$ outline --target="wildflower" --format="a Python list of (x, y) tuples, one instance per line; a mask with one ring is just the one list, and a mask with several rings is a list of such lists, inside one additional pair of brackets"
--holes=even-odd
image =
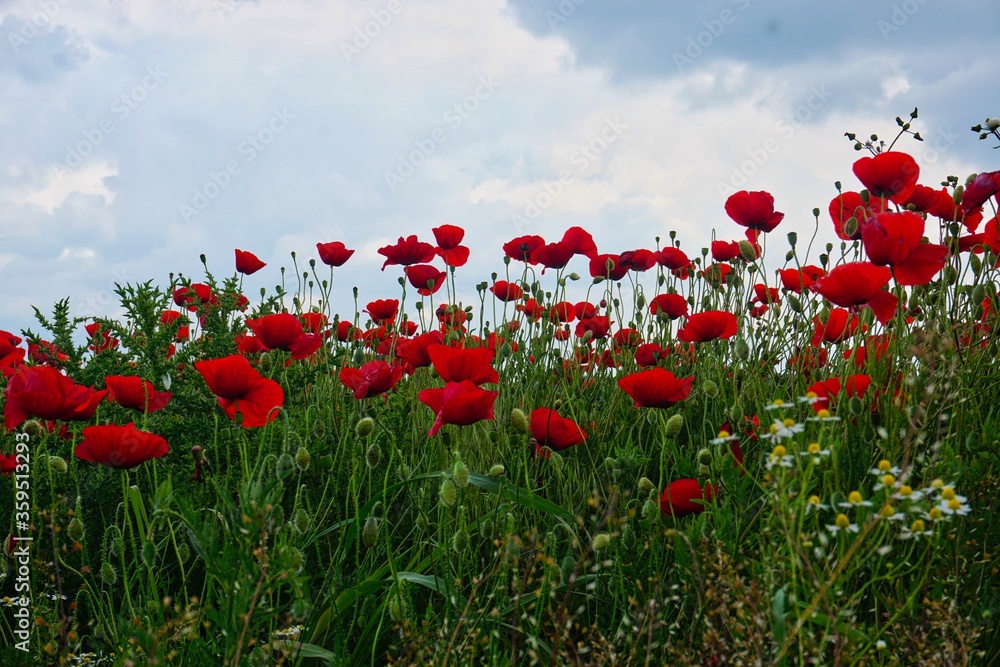
[(835, 422), (841, 420), (841, 417), (832, 415), (828, 409), (822, 408), (816, 411), (816, 416), (807, 418), (806, 421), (815, 422)]
[(727, 430), (720, 430), (716, 438), (709, 441), (709, 444), (716, 445), (726, 442), (734, 441), (738, 440), (739, 436), (730, 434)]
[(349, 249), (340, 241), (325, 243), (317, 243), (316, 246), (322, 262), (331, 267), (340, 267), (354, 254), (355, 250)]
[(690, 395), (694, 377), (678, 378), (670, 371), (658, 367), (638, 372), (618, 379), (618, 386), (632, 398), (636, 407), (667, 408), (685, 399)]
[(482, 390), (467, 378), (459, 382), (448, 382), (444, 388), (431, 388), (422, 390), (417, 398), (436, 413), (436, 419), (428, 433), (429, 437), (435, 435), (444, 424), (469, 425), (482, 420), (492, 420), (494, 416), (493, 405), (499, 392)]
[(806, 456), (811, 457), (811, 461), (813, 465), (819, 465), (823, 458), (828, 457), (831, 453), (829, 449), (822, 449), (819, 443), (813, 442), (808, 445), (807, 451), (801, 452), (800, 456)]
[(809, 513), (817, 511), (829, 509), (828, 505), (823, 504), (819, 495), (813, 494), (807, 500), (806, 511)]
[(808, 403), (810, 406), (823, 399), (816, 392), (812, 391), (808, 391), (805, 396), (798, 397), (798, 402), (803, 403)]
[(779, 465), (782, 467), (791, 468), (794, 464), (794, 457), (787, 453), (787, 449), (781, 444), (775, 446), (766, 464), (765, 465), (768, 470), (772, 469), (775, 465)]
[(167, 441), (160, 436), (136, 428), (133, 422), (125, 426), (109, 425), (89, 426), (83, 429), (83, 440), (75, 447), (75, 455), (79, 458), (118, 469), (126, 469), (133, 468), (150, 459), (164, 456), (170, 450)]
[(826, 525), (827, 530), (833, 534), (837, 534), (839, 531), (844, 530), (855, 533), (859, 533), (859, 528), (857, 524), (851, 522), (845, 513), (839, 513), (835, 519), (835, 523)]
[[(967, 503), (967, 497), (956, 495), (951, 487), (946, 487), (942, 491), (941, 497), (936, 508), (946, 515), (954, 515), (965, 516), (971, 512), (971, 508)], [(946, 496), (945, 491), (951, 491)]]
[(765, 232), (771, 232), (784, 219), (784, 213), (775, 211), (773, 195), (765, 191), (741, 191), (729, 196), (724, 207), (728, 215), (738, 224), (745, 227)]
[(697, 479), (686, 478), (673, 481), (664, 491), (660, 501), (661, 514), (666, 515), (672, 515), (676, 518), (703, 512), (706, 504), (712, 501), (718, 490), (716, 486), (707, 483), (703, 490)]
[(432, 261), (436, 254), (431, 244), (419, 241), (416, 235), (411, 235), (405, 238), (400, 236), (396, 244), (388, 245), (378, 249), (378, 253), (386, 257), (382, 270), (390, 264), (407, 266), (415, 264), (422, 264)]
[(899, 476), (902, 470), (897, 466), (892, 466), (891, 462), (885, 459), (883, 459), (878, 462), (877, 466), (869, 471), (869, 473), (878, 477), (881, 477), (885, 475)]
[(925, 522), (921, 519), (915, 519), (909, 527), (904, 527), (900, 533), (900, 539), (905, 540), (931, 536), (933, 532), (927, 529)]
[(195, 367), (203, 377), (220, 405), (231, 420), (235, 419), (237, 411), (243, 415), (242, 427), (261, 427), (277, 418), (279, 412), (274, 408), (281, 408), (284, 402), (284, 394), (280, 385), (273, 380), (264, 377), (241, 355), (232, 355), (227, 357), (211, 360), (203, 360), (195, 363)]
[(705, 342), (719, 338), (726, 339), (732, 338), (738, 331), (738, 320), (735, 315), (726, 311), (707, 311), (689, 316), (684, 327), (677, 332), (677, 339), (684, 342)]
[(251, 275), (256, 272), (265, 267), (267, 264), (260, 260), (257, 256), (250, 252), (237, 249), (235, 251), (235, 260), (237, 272), (246, 275)]
[(572, 419), (562, 417), (554, 410), (547, 408), (537, 408), (531, 412), (530, 423), (530, 432), (539, 445), (548, 447), (553, 450), (560, 451), (582, 443), (588, 438), (587, 433)]
[(785, 421), (774, 420), (772, 424), (769, 428), (769, 433), (762, 435), (761, 439), (774, 439), (779, 441), (783, 439), (788, 439), (793, 437), (797, 434), (803, 432), (805, 428), (804, 424), (799, 424), (790, 419), (783, 420)]
[(785, 402), (781, 399), (776, 399), (770, 404), (764, 408), (769, 411), (794, 407), (793, 404)]
[(895, 150), (868, 157), (862, 157), (853, 164), (853, 172), (874, 198), (887, 198), (897, 204), (904, 205), (916, 186), (920, 171), (916, 161), (909, 155)]
[(860, 492), (855, 490), (849, 493), (847, 501), (839, 503), (840, 507), (846, 508), (855, 507), (871, 507), (872, 503), (863, 499), (863, 497)]

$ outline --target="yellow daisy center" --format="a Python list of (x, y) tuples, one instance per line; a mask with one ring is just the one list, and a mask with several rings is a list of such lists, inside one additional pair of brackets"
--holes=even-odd
[(850, 524), (849, 518), (845, 514), (841, 513), (837, 515), (835, 520), (835, 524), (838, 528), (843, 529), (847, 528)]

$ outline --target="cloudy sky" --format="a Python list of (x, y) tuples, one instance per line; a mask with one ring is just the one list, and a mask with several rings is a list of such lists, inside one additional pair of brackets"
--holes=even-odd
[[(113, 283), (153, 281), (166, 285), (172, 272), (200, 279), (202, 252), (216, 276), (233, 272), (233, 248), (249, 249), (270, 265), (244, 283), (251, 296), (280, 282), (280, 267), (316, 256), (315, 242), (340, 240), (359, 252), (337, 273), (334, 310), (352, 312), (351, 287), (359, 286), (361, 302), (398, 294), (396, 266), (381, 273), (377, 248), (411, 232), (432, 241), (430, 228), (447, 222), (465, 227), (473, 255), (457, 276), (466, 300), (492, 271), (503, 271), (501, 243), (528, 232), (554, 241), (572, 224), (587, 228), (605, 253), (650, 246), (673, 229), (692, 255), (712, 237), (738, 238), (742, 230), (727, 219), (722, 204), (735, 190), (769, 190), (787, 219), (773, 235), (781, 255), (786, 231), (812, 234), (812, 208), (826, 210), (837, 180), (856, 190), (851, 164), (857, 156), (843, 132), (895, 136), (894, 118), (919, 107), (923, 145), (904, 138), (901, 147), (919, 158), (924, 184), (996, 167), (1000, 155), (968, 128), (998, 114), (996, 38), (1000, 4), (990, 0), (806, 3), (728, 0), (695, 3), (625, 0), (0, 0), (0, 274), (6, 291), (0, 303), (0, 330), (32, 328), (32, 304), (47, 312), (55, 300), (69, 296), (76, 315), (115, 315)], [(821, 241), (833, 238), (824, 212)], [(570, 267), (585, 274), (587, 265), (578, 257)]]

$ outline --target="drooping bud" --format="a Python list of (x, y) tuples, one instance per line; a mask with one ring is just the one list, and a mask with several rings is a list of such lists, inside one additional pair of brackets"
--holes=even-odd
[(311, 462), (311, 456), (308, 450), (304, 447), (299, 447), (295, 456), (295, 463), (300, 470), (304, 472), (308, 470)]
[(365, 456), (366, 463), (370, 470), (378, 467), (381, 455), (381, 451), (378, 443), (372, 443), (366, 451)]
[(453, 548), (456, 553), (461, 553), (468, 549), (470, 545), (470, 536), (465, 528), (461, 528), (453, 535)]
[(748, 343), (741, 337), (736, 339), (734, 346), (734, 350), (737, 357), (746, 362), (750, 357), (750, 349)]
[(710, 380), (706, 380), (702, 386), (702, 391), (710, 398), (714, 398), (718, 396), (719, 392), (719, 387), (714, 381)]
[(674, 437), (680, 432), (684, 424), (684, 419), (683, 415), (678, 413), (670, 417), (667, 421), (664, 428), (664, 432), (667, 437)]
[(368, 416), (358, 421), (356, 425), (356, 434), (362, 438), (367, 436), (374, 430), (374, 420)]
[(757, 260), (757, 253), (755, 248), (748, 240), (740, 240), (738, 243), (741, 255), (744, 260), (748, 262), (753, 262)]
[(713, 456), (711, 451), (707, 448), (703, 448), (698, 452), (697, 456), (699, 464), (706, 466), (710, 465), (712, 461)]
[(50, 456), (48, 459), (48, 468), (54, 472), (62, 474), (67, 472), (68, 468), (67, 462), (62, 457), (56, 456)]
[(292, 456), (285, 451), (278, 459), (276, 466), (276, 475), (279, 480), (284, 479), (293, 473), (295, 462)]
[(526, 416), (524, 412), (517, 408), (514, 408), (511, 412), (511, 422), (514, 427), (519, 433), (526, 434), (529, 432), (529, 424)]
[(445, 478), (440, 485), (439, 496), (442, 503), (446, 506), (450, 507), (454, 505), (457, 499), (457, 491), (454, 482), (449, 478)]
[(365, 521), (362, 531), (362, 540), (364, 545), (368, 548), (374, 547), (378, 540), (379, 524), (378, 519), (373, 516), (368, 516)]
[(639, 479), (638, 487), (641, 494), (646, 495), (655, 488), (653, 482), (645, 476)]
[(69, 536), (76, 541), (81, 541), (84, 536), (84, 527), (81, 519), (76, 515), (70, 522), (67, 529)]
[(502, 477), (505, 473), (505, 467), (501, 464), (495, 464), (490, 468), (488, 472), (488, 476), (495, 478)]
[(453, 469), (453, 477), (455, 485), (459, 488), (465, 488), (469, 483), (470, 471), (464, 462), (459, 459), (454, 462)]

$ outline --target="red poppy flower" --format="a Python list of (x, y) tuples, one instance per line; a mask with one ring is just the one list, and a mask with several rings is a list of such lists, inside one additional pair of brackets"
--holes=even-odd
[(396, 244), (385, 246), (379, 249), (378, 253), (387, 258), (382, 267), (383, 272), (387, 265), (401, 265), (405, 266), (430, 262), (435, 255), (434, 247), (428, 243), (419, 241), (416, 235), (411, 235), (405, 238), (400, 236)]
[(346, 367), (341, 370), (339, 378), (346, 387), (351, 390), (355, 398), (359, 400), (376, 396), (391, 391), (403, 376), (403, 369), (397, 365), (392, 365), (382, 360), (375, 360), (364, 364), (359, 368)]
[(235, 338), (237, 349), (242, 355), (248, 355), (262, 352), (266, 349), (255, 336), (244, 334), (237, 334)]
[(78, 420), (85, 421), (91, 419), (99, 403), (107, 395), (107, 390), (96, 391), (92, 388), (80, 385), (50, 366), (21, 366), (8, 382), (5, 394), (4, 414), (6, 427), (11, 431), (31, 416), (46, 420)]
[(763, 284), (755, 284), (753, 288), (755, 295), (753, 301), (765, 305), (778, 303), (780, 300), (780, 294), (777, 288), (768, 287)]
[(715, 262), (726, 262), (738, 258), (741, 253), (738, 241), (723, 241), (717, 240), (711, 242), (711, 254)]
[(460, 382), (448, 382), (444, 388), (423, 389), (418, 396), (419, 400), (432, 409), (436, 415), (436, 419), (428, 433), (429, 437), (434, 436), (444, 424), (469, 425), (482, 420), (494, 420), (494, 404), (499, 392), (482, 389), (468, 379)]
[(610, 332), (611, 320), (606, 316), (595, 316), (593, 317), (585, 318), (578, 321), (576, 325), (575, 332), (576, 337), (581, 338), (589, 331), (591, 335), (591, 339), (606, 339)]
[(544, 309), (533, 297), (522, 303), (516, 304), (515, 309), (519, 312), (521, 312), (528, 316), (531, 321), (538, 321), (542, 316)]
[(857, 306), (865, 303), (871, 299), (886, 286), (893, 274), (888, 268), (877, 266), (869, 262), (853, 262), (839, 265), (814, 283), (810, 289), (837, 305), (845, 307)]
[(849, 398), (864, 395), (871, 383), (871, 379), (868, 375), (856, 374), (847, 377), (843, 383), (836, 377), (814, 383), (808, 387), (807, 391), (816, 394), (817, 398), (812, 404), (814, 411), (818, 412), (823, 409), (830, 409), (830, 400), (840, 395), (842, 386), (845, 394)]
[(636, 347), (642, 343), (642, 335), (638, 330), (631, 328), (622, 328), (613, 335), (613, 339), (618, 347), (622, 347), (631, 348)]
[(376, 323), (381, 325), (391, 323), (395, 320), (398, 311), (399, 301), (395, 299), (382, 299), (369, 302), (363, 311), (369, 314)]
[(337, 324), (337, 339), (341, 342), (347, 342), (353, 340), (358, 340), (361, 336), (361, 330), (354, 326), (352, 322), (348, 320), (340, 320)]
[(119, 344), (119, 339), (112, 337), (111, 332), (103, 329), (100, 322), (94, 322), (84, 326), (91, 341), (89, 348), (99, 353), (111, 349), (117, 348)]
[(0, 330), (0, 366), (3, 370), (5, 375), (9, 377), (17, 367), (23, 364), (25, 355), (25, 349), (18, 347), (23, 339), (7, 331)]
[(679, 270), (691, 265), (691, 260), (683, 251), (675, 247), (669, 247), (661, 250), (654, 254), (657, 260), (660, 265), (672, 270)]
[(541, 264), (546, 268), (551, 268), (560, 269), (565, 267), (573, 256), (575, 252), (573, 246), (563, 242), (554, 242), (556, 243), (547, 244), (535, 249), (532, 254), (531, 259), (533, 264)]
[[(170, 310), (166, 310), (161, 313), (160, 319), (160, 323), (168, 327), (174, 324), (181, 316), (180, 312)], [(190, 331), (187, 324), (180, 324), (177, 329), (174, 339), (178, 342), (183, 342), (188, 340), (190, 336)]]
[(853, 164), (853, 172), (873, 197), (884, 197), (897, 204), (904, 205), (911, 194), (917, 182), (920, 171), (916, 161), (907, 154), (893, 151), (879, 154), (871, 157), (862, 157)]
[(652, 367), (656, 365), (660, 359), (666, 357), (669, 352), (665, 350), (657, 343), (647, 343), (638, 346), (634, 354), (634, 358), (638, 366), (643, 367)]
[(549, 308), (548, 315), (550, 321), (561, 323), (565, 323), (572, 322), (576, 317), (575, 305), (567, 301), (562, 301), (554, 304)]
[(692, 315), (688, 318), (684, 328), (680, 329), (677, 333), (677, 338), (684, 342), (705, 342), (719, 338), (728, 339), (735, 335), (738, 330), (738, 319), (734, 314), (724, 311), (707, 311)]
[(774, 200), (772, 195), (764, 191), (740, 191), (730, 196), (725, 205), (726, 212), (736, 223), (742, 226), (766, 232), (772, 231), (783, 219), (784, 213), (774, 211)]
[(667, 408), (687, 398), (692, 390), (694, 377), (678, 378), (670, 371), (660, 368), (654, 368), (622, 377), (618, 381), (618, 386), (634, 400), (635, 407), (662, 408)]
[(439, 248), (444, 249), (450, 249), (459, 245), (464, 238), (465, 230), (455, 225), (447, 224), (431, 229)]
[(115, 376), (106, 376), (105, 382), (110, 400), (124, 407), (145, 412), (155, 412), (165, 408), (173, 395), (169, 392), (157, 392), (152, 383), (137, 376)]
[(651, 314), (655, 316), (662, 312), (671, 319), (676, 319), (688, 313), (688, 302), (681, 294), (658, 294), (651, 300), (649, 309)]
[(446, 273), (431, 265), (425, 264), (418, 264), (405, 267), (404, 272), (410, 283), (416, 289), (418, 293), (424, 296), (429, 296), (439, 290), (447, 277)]
[[(860, 240), (861, 236), (860, 225), (878, 213), (888, 210), (888, 201), (876, 197), (871, 198), (867, 204), (863, 200), (859, 192), (848, 191), (841, 193), (830, 202), (829, 213), (834, 225), (837, 235), (844, 240)], [(847, 223), (853, 216), (857, 224), (851, 235), (847, 234), (845, 230)]]
[(470, 255), (470, 249), (464, 245), (459, 245), (452, 248), (445, 249), (439, 248), (434, 249), (436, 253), (448, 267), (460, 267), (466, 264)]
[(332, 267), (340, 267), (354, 254), (355, 250), (351, 249), (347, 249), (344, 243), (338, 241), (326, 243), (317, 243), (316, 245), (321, 261), (325, 264)]
[(530, 433), (540, 446), (546, 446), (553, 450), (560, 451), (584, 442), (588, 437), (585, 431), (572, 419), (562, 417), (554, 410), (547, 408), (537, 408), (532, 411), (530, 419)]
[(265, 267), (267, 265), (251, 252), (235, 249), (235, 262), (237, 272), (246, 275), (251, 275), (256, 272)]
[(629, 267), (620, 265), (620, 256), (616, 254), (599, 254), (589, 261), (589, 272), (592, 278), (604, 278), (611, 281), (616, 281), (620, 280), (627, 274)]
[(835, 308), (830, 310), (825, 325), (818, 317), (814, 317), (815, 332), (811, 344), (815, 346), (824, 341), (828, 343), (838, 343), (853, 335), (859, 326), (860, 321), (857, 315), (849, 313), (845, 308)]
[(572, 249), (573, 254), (585, 256), (591, 259), (597, 255), (597, 247), (590, 233), (578, 226), (568, 228), (562, 237), (561, 243), (568, 246)]
[(657, 265), (657, 257), (655, 253), (647, 249), (639, 249), (635, 250), (627, 251), (621, 253), (619, 259), (619, 265), (635, 272), (643, 272), (648, 270)]
[(259, 318), (246, 320), (246, 324), (254, 333), (264, 347), (271, 350), (280, 350), (291, 352), (293, 359), (305, 359), (317, 351), (322, 344), (322, 337), (314, 334), (306, 334), (299, 318), (290, 313), (276, 313)]
[(503, 280), (498, 280), (489, 289), (495, 296), (499, 300), (507, 302), (520, 300), (524, 294), (523, 288), (519, 284)]
[(595, 316), (597, 312), (596, 306), (586, 301), (583, 301), (576, 303), (574, 307), (577, 319), (581, 320), (591, 318)]
[(461, 382), (467, 379), (477, 385), (499, 382), (499, 375), (492, 365), (495, 353), (487, 348), (455, 348), (444, 345), (434, 345), (429, 347), (427, 351), (435, 369), (445, 382)]
[(249, 428), (263, 426), (277, 418), (279, 412), (275, 409), (283, 406), (284, 396), (281, 386), (273, 380), (263, 377), (242, 355), (232, 355), (226, 357), (195, 362), (195, 367), (202, 376), (211, 391), (217, 398), (218, 403), (231, 420), (235, 420), (237, 412), (243, 416), (242, 426)]
[(1000, 171), (986, 172), (978, 174), (971, 182), (966, 185), (962, 196), (961, 205), (964, 211), (970, 212), (978, 208), (984, 204), (992, 197), (1000, 193)]
[(175, 304), (181, 307), (185, 307), (192, 312), (196, 311), (201, 307), (219, 305), (219, 299), (217, 295), (213, 293), (210, 286), (199, 283), (193, 283), (189, 286), (180, 286), (175, 289), (173, 296)]
[(395, 349), (396, 356), (409, 364), (412, 369), (429, 366), (432, 362), (428, 349), (432, 346), (443, 345), (444, 337), (440, 331), (430, 331), (412, 339), (399, 341)]
[(906, 258), (920, 243), (924, 234), (925, 220), (921, 215), (910, 211), (881, 213), (861, 225), (862, 240), (870, 262), (878, 266), (895, 265), (903, 262)]
[(701, 274), (711, 283), (716, 286), (727, 284), (727, 277), (732, 270), (732, 266), (726, 263), (714, 263), (706, 267)]
[(124, 426), (114, 425), (103, 425), (89, 426), (83, 429), (83, 439), (75, 448), (75, 457), (117, 469), (128, 469), (136, 467), (150, 459), (162, 457), (169, 452), (169, 446), (166, 440), (158, 435), (137, 429), (133, 422)]
[(818, 279), (827, 273), (823, 268), (812, 265), (805, 265), (800, 268), (779, 269), (777, 272), (783, 287), (797, 294), (808, 288)]
[(545, 245), (545, 241), (542, 237), (535, 235), (528, 235), (515, 238), (503, 245), (502, 248), (506, 256), (514, 260), (521, 261), (532, 264), (538, 263), (531, 259), (535, 250)]
[(329, 331), (324, 331), (328, 323), (328, 318), (324, 313), (309, 311), (301, 314), (300, 319), (302, 321), (304, 330), (309, 333), (318, 334), (323, 334), (324, 338), (328, 338), (333, 334)]
[(705, 484), (704, 491), (697, 479), (686, 478), (673, 481), (663, 492), (660, 503), (661, 515), (679, 518), (693, 514), (698, 514), (704, 511), (706, 504), (712, 502), (718, 491), (717, 487), (709, 483)]
[(948, 257), (948, 248), (942, 244), (919, 244), (902, 262), (893, 266), (893, 275), (898, 285), (923, 285), (929, 282), (937, 273), (943, 269)]

